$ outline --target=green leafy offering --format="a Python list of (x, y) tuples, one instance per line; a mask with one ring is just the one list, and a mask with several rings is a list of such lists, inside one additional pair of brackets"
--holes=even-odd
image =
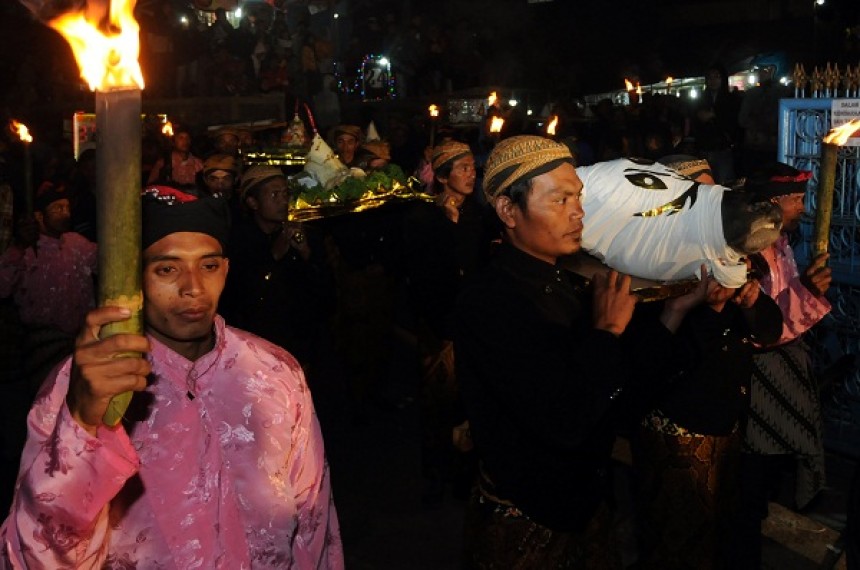
[(364, 194), (367, 187), (364, 179), (355, 177), (349, 177), (334, 189), (334, 192), (340, 200), (337, 201), (352, 201), (361, 198)]
[[(382, 195), (391, 192), (398, 183), (403, 186), (408, 186), (408, 179), (400, 167), (393, 164), (389, 164), (381, 170), (371, 172), (365, 178), (355, 177), (350, 177), (334, 188), (328, 190), (318, 184), (311, 186), (306, 185), (309, 175), (301, 174), (290, 180), (294, 205), (301, 201), (311, 205), (335, 204), (346, 205), (369, 195), (367, 194)], [(299, 183), (300, 176), (305, 183)]]

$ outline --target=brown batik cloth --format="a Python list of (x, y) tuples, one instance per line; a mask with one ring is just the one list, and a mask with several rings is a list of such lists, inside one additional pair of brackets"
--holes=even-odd
[(740, 433), (737, 429), (732, 435), (724, 437), (695, 434), (679, 435), (642, 426), (634, 446), (634, 456), (639, 488), (639, 528), (640, 538), (639, 569), (689, 569), (704, 570), (726, 567), (721, 555), (721, 548), (727, 543), (733, 518), (737, 510), (739, 497), (737, 483), (740, 446)]
[(612, 518), (608, 507), (603, 504), (584, 530), (580, 532), (567, 532), (555, 531), (534, 522), (515, 507), (495, 502), (489, 499), (476, 487), (473, 492), (466, 510), (465, 533), (465, 558), (464, 569), (469, 570), (548, 570), (563, 569), (620, 570), (622, 566), (619, 550), (612, 526)]

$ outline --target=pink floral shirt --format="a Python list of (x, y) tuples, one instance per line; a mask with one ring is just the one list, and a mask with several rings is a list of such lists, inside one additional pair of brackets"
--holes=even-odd
[[(190, 154), (184, 160), (179, 153), (171, 152), (172, 169), (171, 174), (171, 179), (179, 184), (186, 185), (194, 185), (196, 182), (196, 174), (204, 169), (204, 165), (202, 160)], [(162, 158), (157, 160), (153, 167), (148, 180), (149, 185), (158, 181), (161, 175), (161, 171), (164, 166), (164, 159)]]
[(227, 328), (220, 317), (216, 318), (217, 347), (192, 363), (150, 337), (154, 380), (144, 393), (135, 394), (128, 416), (141, 418), (128, 429), (99, 427), (98, 438), (92, 437), (72, 419), (65, 402), (71, 364), (68, 360), (46, 382), (29, 415), (29, 433), (11, 513), (0, 531), (3, 543), (0, 567), (52, 569), (69, 568), (206, 570), (343, 568), (343, 553), (320, 429), (300, 365), (285, 351), (242, 330)]
[(10, 247), (0, 258), (0, 298), (13, 295), (23, 323), (32, 326), (51, 326), (71, 335), (76, 334), (82, 325), (86, 314), (95, 305), (93, 275), (97, 266), (97, 245), (75, 232), (66, 232), (58, 238), (40, 235), (35, 252), (33, 248)]
[(783, 234), (773, 245), (762, 253), (770, 268), (770, 273), (761, 279), (762, 290), (776, 301), (783, 315), (784, 322), (782, 335), (777, 344), (784, 344), (798, 338), (831, 311), (831, 304), (823, 297), (816, 297), (801, 283), (795, 258), (787, 237)]

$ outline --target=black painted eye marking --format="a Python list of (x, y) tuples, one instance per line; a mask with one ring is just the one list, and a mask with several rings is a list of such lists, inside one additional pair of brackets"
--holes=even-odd
[(653, 173), (644, 171), (625, 174), (625, 178), (635, 186), (648, 190), (667, 190), (668, 188), (664, 181), (657, 175)]

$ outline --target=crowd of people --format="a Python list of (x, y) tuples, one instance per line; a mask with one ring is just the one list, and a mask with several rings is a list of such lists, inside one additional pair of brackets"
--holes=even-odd
[[(381, 140), (369, 140), (362, 126), (339, 124), (325, 134), (343, 164), (370, 172), (395, 161), (418, 178), (434, 200), (410, 202), (309, 222), (288, 221), (292, 173), (244, 159), (256, 133), (224, 127), (202, 142), (180, 125), (167, 144), (143, 157), (144, 334), (101, 337), (100, 327), (130, 317), (125, 309), (95, 306), (93, 280), (97, 274), (95, 149), (40, 170), (32, 216), (16, 215), (15, 234), (0, 255), (0, 283), (5, 327), (18, 326), (17, 345), (4, 347), (4, 379), (14, 378), (33, 402), (26, 435), (9, 431), (3, 453), (22, 469), (5, 475), (4, 494), (17, 482), (10, 515), (2, 527), (3, 558), (14, 567), (150, 566), (339, 568), (344, 564), (336, 511), (337, 480), (331, 482), (312, 397), (314, 375), (326, 360), (339, 359), (358, 425), (383, 399), (392, 352), (409, 353), (420, 379), (421, 453), (428, 506), (452, 490), (466, 502), (466, 568), (621, 568), (612, 518), (612, 447), (619, 434), (632, 442), (636, 487), (640, 568), (760, 568), (761, 527), (778, 473), (798, 466), (796, 506), (806, 505), (823, 486), (820, 400), (803, 334), (829, 313), (826, 255), (799, 269), (786, 236), (798, 227), (809, 175), (785, 164), (736, 155), (744, 105), (724, 87), (726, 75), (714, 67), (706, 100), (691, 116), (680, 113), (671, 98), (649, 100), (632, 111), (600, 104), (593, 122), (577, 121), (573, 110), (557, 139), (535, 135), (507, 109), (508, 127), (497, 137), (482, 129), (437, 128), (433, 147), (407, 122), (390, 121)], [(781, 211), (783, 237), (751, 257), (743, 286), (721, 286), (704, 260), (697, 285), (670, 299), (644, 304), (631, 289), (631, 277), (606, 268), (587, 279), (571, 269), (588, 222), (577, 167), (623, 157), (660, 161), (697, 185), (730, 184)], [(139, 392), (120, 426), (107, 426), (102, 419), (110, 397), (130, 390)]]

